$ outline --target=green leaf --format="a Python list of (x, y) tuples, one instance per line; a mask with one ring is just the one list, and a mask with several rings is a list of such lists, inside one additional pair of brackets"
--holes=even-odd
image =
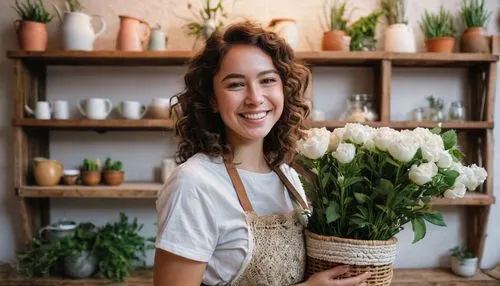
[(330, 223), (335, 221), (339, 219), (340, 218), (339, 207), (338, 203), (331, 200), (327, 208), (326, 209), (326, 215), (327, 223)]
[(425, 221), (420, 217), (418, 217), (411, 220), (413, 232), (414, 232), (414, 239), (412, 243), (415, 243), (422, 239), (424, 237), (425, 237), (426, 232), (426, 228)]
[(459, 149), (455, 147), (450, 150), (449, 150), (451, 154), (456, 160), (461, 161), (465, 158), (465, 154)]
[(440, 127), (436, 127), (430, 130), (430, 132), (434, 134), (439, 135), (441, 132), (442, 131)]
[(357, 202), (361, 204), (365, 203), (366, 201), (370, 200), (370, 196), (369, 198), (366, 194), (360, 193), (354, 193), (354, 196)]
[(344, 181), (343, 187), (346, 188), (352, 185), (360, 182), (364, 180), (364, 178), (362, 177), (350, 177), (345, 180)]
[(380, 179), (379, 183), (376, 188), (376, 190), (382, 194), (383, 194), (387, 195), (393, 192), (394, 188), (392, 182), (386, 179), (382, 179), (384, 178)]
[(430, 223), (439, 226), (446, 226), (446, 224), (442, 215), (443, 214), (437, 213), (425, 213), (423, 216), (424, 219)]
[(324, 198), (323, 196), (322, 201), (324, 205), (328, 205), (329, 203), (328, 199), (325, 197)]
[(446, 150), (453, 148), (457, 143), (457, 136), (454, 130), (449, 130), (444, 133), (440, 136), (442, 137), (445, 149)]
[(325, 174), (321, 181), (321, 185), (322, 189), (325, 189), (331, 177), (331, 174), (327, 172), (328, 173), (323, 173)]
[(446, 170), (442, 172), (444, 176), (444, 180), (446, 183), (448, 187), (450, 187), (454, 186), (456, 179), (460, 174), (460, 173), (454, 170)]

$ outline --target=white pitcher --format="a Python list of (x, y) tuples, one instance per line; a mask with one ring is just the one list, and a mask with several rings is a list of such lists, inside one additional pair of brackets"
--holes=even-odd
[(78, 109), (82, 115), (90, 119), (94, 119), (99, 120), (106, 119), (109, 114), (112, 110), (112, 104), (109, 99), (101, 98), (92, 98), (85, 100), (81, 100), (77, 105)]
[(35, 116), (36, 119), (40, 119), (45, 120), (51, 119), (51, 116), (53, 108), (52, 103), (48, 101), (38, 101), (37, 103), (36, 101), (36, 106), (35, 110), (33, 110), (27, 105), (25, 105), (25, 111), (29, 114), (33, 116)]
[(416, 52), (415, 39), (413, 31), (409, 26), (405, 24), (400, 23), (398, 24), (394, 24), (388, 27), (385, 33), (384, 46), (384, 50), (388, 52)]
[(269, 25), (268, 24), (268, 29), (272, 31), (284, 39), (288, 43), (290, 47), (295, 50), (299, 47), (300, 41), (300, 37), (298, 28), (295, 20), (286, 18), (280, 18), (276, 19), (272, 19)]
[[(58, 7), (54, 5), (58, 15), (63, 24), (62, 28), (63, 44), (63, 48), (66, 50), (77, 50), (92, 51), (94, 46), (95, 39), (101, 35), (106, 28), (106, 24), (100, 15), (94, 15), (90, 16), (81, 12), (76, 12), (64, 11), (64, 17)], [(101, 26), (100, 30), (97, 33), (92, 26), (92, 17), (96, 17), (100, 20)]]

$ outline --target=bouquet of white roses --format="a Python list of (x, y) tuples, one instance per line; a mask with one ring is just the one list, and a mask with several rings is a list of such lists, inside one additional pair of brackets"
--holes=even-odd
[(420, 128), (398, 131), (387, 127), (375, 128), (359, 124), (348, 124), (343, 128), (339, 128), (330, 133), (326, 128), (308, 130), (308, 137), (298, 142), (298, 165), (312, 174), (309, 178), (301, 177), (305, 190), (312, 204), (313, 210), (307, 226), (308, 230), (321, 235), (364, 240), (388, 240), (403, 229), (403, 225), (411, 221), (415, 242), (423, 238), (426, 232), (426, 222), (436, 225), (446, 226), (441, 214), (431, 210), (430, 202), (433, 197), (462, 198), (467, 190), (472, 191), (485, 181), (487, 174), (484, 169), (475, 165), (469, 166), (462, 165), (463, 153), (458, 149), (456, 131), (450, 130), (441, 134), (441, 130)]

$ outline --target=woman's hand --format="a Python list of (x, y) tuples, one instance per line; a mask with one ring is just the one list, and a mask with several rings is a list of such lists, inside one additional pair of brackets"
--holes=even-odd
[(338, 266), (328, 270), (316, 273), (310, 277), (307, 281), (296, 286), (347, 286), (364, 285), (360, 284), (367, 279), (371, 275), (368, 272), (357, 276), (344, 279), (333, 279), (345, 273), (349, 270), (349, 265), (344, 266)]

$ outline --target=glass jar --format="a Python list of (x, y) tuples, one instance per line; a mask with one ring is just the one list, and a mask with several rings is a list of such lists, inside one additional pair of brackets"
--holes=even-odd
[(349, 122), (358, 122), (362, 123), (363, 122), (376, 120), (378, 116), (373, 108), (372, 98), (371, 95), (365, 94), (353, 94), (348, 97), (347, 111), (342, 115), (340, 119)]
[(449, 111), (449, 119), (452, 120), (465, 120), (465, 109), (464, 105), (462, 101), (456, 101), (451, 103)]
[(424, 108), (420, 107), (413, 109), (412, 114), (412, 120), (415, 121), (423, 121), (425, 117), (425, 115)]

